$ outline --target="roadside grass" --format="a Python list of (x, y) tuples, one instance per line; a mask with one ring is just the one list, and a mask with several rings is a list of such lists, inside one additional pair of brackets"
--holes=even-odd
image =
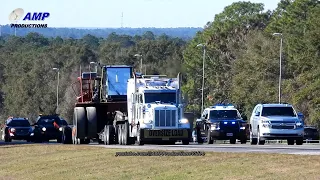
[(319, 168), (320, 170), (320, 156), (267, 154), (237, 153), (208, 153), (204, 156), (173, 157), (173, 156), (160, 157), (134, 156), (130, 157), (126, 156), (121, 156), (115, 157), (115, 152), (138, 151), (127, 149), (110, 149), (98, 147), (66, 145), (44, 144), (30, 144), (26, 145), (10, 145), (0, 146), (0, 179), (47, 179), (107, 179), (127, 180), (156, 179), (167, 179), (171, 180), (176, 179), (197, 179), (201, 180), (208, 179), (222, 179), (231, 180), (243, 179), (247, 180), (252, 179), (320, 179)]

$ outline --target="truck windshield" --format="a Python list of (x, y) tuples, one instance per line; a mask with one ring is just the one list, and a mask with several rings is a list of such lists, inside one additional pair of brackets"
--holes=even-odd
[(145, 93), (145, 103), (153, 103), (157, 101), (161, 101), (161, 103), (174, 103), (175, 105), (176, 101), (176, 93)]
[(240, 119), (240, 117), (237, 110), (211, 110), (210, 113), (210, 119)]
[(292, 107), (263, 107), (262, 113), (261, 116), (289, 116), (293, 117), (296, 116), (294, 111)]

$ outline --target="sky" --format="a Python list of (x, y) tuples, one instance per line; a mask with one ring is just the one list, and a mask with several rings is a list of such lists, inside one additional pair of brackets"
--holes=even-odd
[[(31, 12), (49, 12), (50, 16), (45, 21), (41, 22), (34, 21), (30, 23), (43, 23), (48, 24), (48, 27), (86, 27), (109, 28), (129, 27), (135, 28), (148, 27), (166, 28), (167, 27), (203, 27), (209, 21), (213, 21), (215, 14), (221, 13), (225, 6), (231, 5), (236, 0), (149, 0), (0, 0), (0, 25), (10, 24), (9, 15), (14, 9), (19, 8), (24, 9), (24, 13)], [(251, 0), (251, 2), (258, 3), (264, 3), (265, 9), (274, 10), (277, 6), (280, 0)], [(22, 19), (17, 23), (23, 23)], [(123, 18), (121, 17), (123, 12)]]

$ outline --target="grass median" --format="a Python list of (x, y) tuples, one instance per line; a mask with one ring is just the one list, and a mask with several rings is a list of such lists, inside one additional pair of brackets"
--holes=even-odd
[(139, 152), (139, 151), (127, 149), (109, 149), (97, 147), (66, 145), (42, 144), (29, 144), (27, 145), (12, 145), (0, 146), (0, 177), (3, 179), (56, 179), (117, 179), (130, 180), (153, 179), (197, 179), (201, 180), (206, 179), (284, 179), (320, 179), (319, 171), (320, 167), (320, 156), (294, 155), (238, 153), (208, 153), (204, 156), (194, 156), (180, 157), (168, 156), (164, 157), (132, 156), (115, 156), (116, 152), (121, 152), (130, 151)]

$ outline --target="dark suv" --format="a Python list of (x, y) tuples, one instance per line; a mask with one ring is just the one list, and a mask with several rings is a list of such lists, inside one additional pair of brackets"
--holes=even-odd
[(7, 119), (4, 126), (2, 130), (2, 139), (6, 142), (10, 142), (13, 140), (26, 140), (28, 143), (30, 140), (30, 136), (32, 132), (32, 127), (29, 122), (27, 118), (25, 118), (11, 117)]
[(58, 143), (61, 143), (63, 140), (63, 135), (64, 129), (68, 127), (68, 126), (67, 122), (63, 119), (58, 116), (60, 115), (41, 115), (37, 118), (37, 122), (34, 125), (35, 127), (33, 131), (33, 140), (36, 142), (50, 141), (51, 140), (56, 139)]

